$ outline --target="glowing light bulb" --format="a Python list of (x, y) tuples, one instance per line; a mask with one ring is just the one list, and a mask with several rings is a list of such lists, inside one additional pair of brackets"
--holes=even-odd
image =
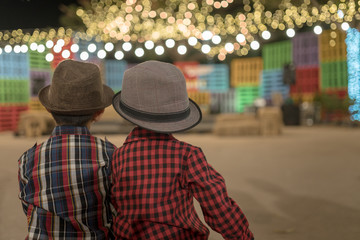
[(77, 44), (72, 44), (70, 48), (70, 50), (74, 53), (78, 52), (79, 50), (79, 45)]
[(271, 33), (268, 31), (266, 30), (262, 32), (262, 38), (266, 40), (270, 39), (271, 37)]
[(114, 48), (114, 44), (110, 42), (107, 42), (104, 47), (106, 51), (111, 52)]
[(37, 50), (39, 53), (43, 53), (45, 50), (45, 46), (43, 44), (39, 44), (41, 45), (38, 45)]
[(186, 46), (182, 45), (181, 45), (179, 46), (178, 46), (177, 50), (180, 55), (182, 55), (186, 54), (187, 50)]
[(175, 45), (175, 41), (172, 39), (168, 39), (165, 41), (165, 45), (169, 48), (173, 48)]
[(10, 45), (6, 45), (4, 48), (4, 50), (6, 53), (10, 53), (12, 51), (12, 47)]
[(24, 53), (28, 52), (28, 46), (24, 44), (21, 46), (21, 52)]
[(348, 23), (347, 22), (343, 22), (341, 25), (341, 28), (345, 31), (347, 31), (350, 27)]
[(207, 44), (205, 44), (201, 47), (201, 51), (205, 54), (209, 53), (211, 51), (211, 47)]
[(158, 55), (160, 55), (164, 54), (165, 50), (163, 46), (157, 46), (155, 49), (155, 53)]
[(138, 57), (140, 57), (144, 56), (144, 50), (141, 48), (137, 48), (135, 51), (135, 55)]
[(198, 41), (196, 37), (190, 37), (188, 40), (188, 44), (191, 46), (195, 46), (196, 45)]
[(69, 58), (71, 54), (69, 50), (68, 51), (67, 49), (63, 51), (62, 54), (61, 54), (64, 59), (65, 59)]
[(250, 47), (252, 48), (250, 49), (257, 50), (260, 48), (260, 43), (259, 42), (255, 40), (256, 41), (251, 42)]
[(287, 36), (291, 38), (295, 36), (295, 30), (291, 28), (287, 29), (286, 32)]
[(95, 52), (97, 48), (95, 44), (93, 43), (92, 43), (88, 45), (88, 50), (90, 53), (94, 53)]
[(150, 40), (149, 40), (145, 42), (145, 48), (149, 50), (154, 48), (154, 42)]
[(52, 62), (54, 58), (54, 55), (51, 53), (47, 53), (49, 54), (46, 54), (45, 58), (47, 62)]
[(104, 59), (106, 56), (106, 51), (102, 49), (97, 52), (97, 57), (100, 59)]
[(52, 40), (48, 40), (45, 45), (46, 45), (46, 47), (50, 49), (51, 48), (54, 46), (54, 42)]
[(82, 52), (80, 55), (80, 59), (84, 61), (85, 61), (89, 58), (89, 54), (86, 52)]
[(212, 42), (215, 44), (219, 44), (221, 41), (221, 37), (218, 35), (214, 35), (212, 38)]
[(124, 53), (121, 51), (116, 51), (114, 56), (116, 56), (114, 57), (118, 60), (122, 60), (124, 57)]
[(213, 36), (212, 32), (208, 30), (207, 30), (203, 32), (202, 35), (203, 40), (210, 40)]
[(36, 51), (37, 49), (37, 43), (34, 42), (30, 44), (30, 48), (32, 51)]
[(61, 46), (57, 45), (55, 45), (53, 49), (54, 52), (56, 53), (60, 53), (62, 49)]
[(234, 49), (234, 45), (231, 43), (226, 43), (225, 46), (225, 50), (228, 52), (232, 52)]
[(319, 35), (319, 34), (323, 33), (321, 32), (323, 31), (321, 26), (315, 26), (314, 29), (315, 34)]
[(21, 47), (19, 45), (15, 45), (14, 48), (14, 53), (20, 53), (21, 51)]
[(65, 41), (63, 39), (59, 39), (56, 44), (56, 45), (60, 45), (58, 46), (63, 47), (65, 45)]
[(243, 34), (239, 34), (236, 36), (236, 40), (240, 43), (244, 42), (245, 40), (246, 42), (246, 39), (244, 35)]
[(132, 44), (130, 42), (127, 42), (123, 43), (122, 47), (124, 51), (130, 51), (132, 48)]

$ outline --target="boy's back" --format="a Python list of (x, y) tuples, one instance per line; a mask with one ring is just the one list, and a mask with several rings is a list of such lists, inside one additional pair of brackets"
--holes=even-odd
[(224, 180), (207, 162), (201, 149), (176, 139), (170, 134), (157, 133), (137, 127), (132, 132), (126, 140), (123, 146), (115, 151), (112, 166), (113, 179), (112, 196), (112, 202), (119, 214), (114, 219), (112, 230), (119, 239), (204, 239), (208, 238), (209, 230), (203, 225), (198, 217), (193, 204), (193, 196), (197, 199), (202, 207), (205, 219), (209, 226), (220, 233), (227, 239), (251, 239), (252, 234), (248, 228), (247, 220), (238, 206), (227, 195)]
[(48, 140), (33, 147), (23, 154), (19, 161), (19, 173), (20, 195), (25, 213), (28, 219), (28, 238), (33, 239), (42, 239), (51, 237), (55, 239), (104, 239), (108, 232), (109, 222), (109, 209), (106, 197), (109, 186), (108, 176), (110, 160), (115, 146), (91, 135), (87, 127), (57, 126)]
[(197, 199), (202, 209), (205, 220), (211, 228), (220, 233), (226, 239), (234, 239), (249, 240), (254, 238), (249, 228), (247, 220), (238, 205), (228, 196), (223, 178), (207, 162), (201, 149), (175, 139), (171, 134), (175, 132), (181, 132), (196, 126), (201, 120), (202, 115), (199, 106), (188, 97), (185, 78), (179, 69), (172, 64), (156, 61), (146, 61), (125, 71), (121, 91), (116, 94), (113, 99), (113, 106), (118, 113), (127, 120), (138, 126), (130, 134), (122, 147), (114, 152), (112, 163), (112, 174), (111, 201), (118, 214), (114, 219), (112, 229), (117, 239), (156, 239), (203, 240), (208, 238), (209, 231), (201, 222), (196, 213), (193, 203), (193, 196)]
[(115, 148), (113, 144), (91, 135), (89, 130), (92, 123), (99, 120), (105, 108), (110, 105), (114, 94), (111, 88), (103, 84), (99, 67), (94, 64), (71, 60), (63, 60), (54, 71), (51, 84), (41, 89), (38, 95), (41, 103), (52, 115), (57, 125), (54, 129), (49, 139), (40, 144), (36, 144), (22, 155), (19, 160), (19, 178), (20, 192), (19, 196), (28, 222), (28, 239), (106, 239), (108, 235), (111, 215), (108, 200), (109, 196), (110, 180), (109, 176), (112, 154)]

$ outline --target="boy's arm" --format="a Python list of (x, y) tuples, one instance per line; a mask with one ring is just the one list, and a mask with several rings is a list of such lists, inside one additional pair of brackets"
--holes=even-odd
[(253, 233), (248, 229), (249, 224), (244, 214), (237, 204), (229, 197), (228, 198), (224, 178), (208, 164), (204, 155), (201, 149), (197, 148), (188, 160), (188, 169), (187, 180), (190, 190), (195, 198), (197, 199), (201, 206), (205, 220), (210, 227), (221, 234), (226, 239), (234, 239), (249, 240), (253, 239)]
[(25, 214), (26, 216), (27, 214), (28, 209), (28, 205), (24, 200), (24, 189), (28, 181), (28, 179), (26, 175), (26, 170), (27, 156), (27, 152), (23, 154), (18, 161), (18, 173), (19, 191), (20, 189), (19, 197), (22, 203), (23, 210)]

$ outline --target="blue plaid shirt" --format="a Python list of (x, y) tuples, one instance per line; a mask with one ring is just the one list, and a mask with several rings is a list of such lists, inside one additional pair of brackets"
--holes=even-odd
[(107, 141), (91, 135), (87, 127), (57, 126), (48, 140), (40, 144), (36, 144), (22, 155), (19, 161), (19, 176), (20, 192), (19, 197), (22, 202), (23, 208), (28, 220), (28, 239), (106, 239), (109, 231), (111, 216), (108, 201), (110, 182), (109, 176), (112, 156), (115, 146)]

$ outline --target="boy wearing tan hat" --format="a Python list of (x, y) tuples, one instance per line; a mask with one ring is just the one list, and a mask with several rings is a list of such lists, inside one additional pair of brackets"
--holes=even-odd
[(172, 64), (156, 61), (147, 61), (129, 69), (124, 74), (122, 90), (113, 97), (113, 107), (124, 118), (136, 125), (125, 141), (123, 146), (115, 150), (112, 163), (112, 173), (111, 202), (115, 207), (117, 214), (113, 220), (112, 231), (117, 239), (138, 239), (201, 240), (208, 239), (209, 231), (198, 217), (193, 204), (193, 196), (197, 199), (201, 206), (205, 220), (210, 227), (221, 234), (226, 239), (236, 239), (249, 240), (254, 238), (248, 227), (248, 221), (239, 207), (227, 194), (224, 178), (207, 163), (205, 156), (200, 148), (174, 138), (172, 133), (187, 130), (198, 124), (201, 120), (201, 111), (195, 102), (188, 98), (184, 76), (178, 68)]
[(109, 235), (109, 229), (111, 217), (108, 200), (110, 184), (109, 179), (111, 159), (115, 147), (112, 143), (103, 140), (90, 134), (89, 130), (91, 123), (98, 120), (104, 111), (104, 108), (110, 105), (114, 94), (110, 87), (102, 84), (100, 70), (95, 64), (69, 60), (65, 60), (58, 65), (54, 72), (51, 85), (39, 90), (39, 100), (53, 116), (57, 124), (49, 138), (41, 144), (36, 144), (22, 155), (19, 161), (19, 176), (20, 192), (19, 196), (28, 222), (28, 232), (27, 239), (107, 239)]

